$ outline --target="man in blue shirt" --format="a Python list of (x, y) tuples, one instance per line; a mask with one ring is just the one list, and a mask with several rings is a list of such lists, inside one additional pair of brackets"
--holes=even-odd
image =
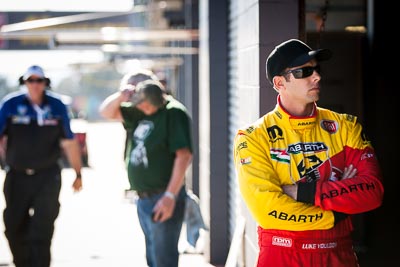
[(24, 75), (20, 77), (20, 82), (24, 85), (21, 91), (11, 93), (5, 96), (0, 104), (0, 155), (4, 156), (6, 174), (4, 185), (4, 193), (6, 204), (4, 211), (5, 236), (8, 240), (14, 263), (16, 267), (49, 267), (51, 259), (50, 247), (54, 229), (54, 223), (59, 213), (60, 206), (59, 197), (61, 186), (61, 170), (59, 163), (62, 149), (64, 149), (71, 166), (76, 171), (76, 178), (72, 185), (75, 192), (82, 190), (80, 147), (71, 130), (69, 116), (65, 105), (58, 94), (46, 89), (51, 84), (40, 66), (34, 65), (27, 69)]

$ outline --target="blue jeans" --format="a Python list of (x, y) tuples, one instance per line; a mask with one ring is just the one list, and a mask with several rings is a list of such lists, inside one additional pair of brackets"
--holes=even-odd
[(158, 200), (162, 197), (163, 193), (146, 198), (139, 198), (137, 202), (137, 209), (139, 221), (145, 237), (146, 249), (146, 259), (149, 267), (178, 267), (179, 259), (178, 243), (180, 235), (184, 217), (186, 194), (186, 190), (183, 186), (177, 197), (174, 213), (172, 217), (166, 221), (161, 223), (152, 221), (152, 210)]

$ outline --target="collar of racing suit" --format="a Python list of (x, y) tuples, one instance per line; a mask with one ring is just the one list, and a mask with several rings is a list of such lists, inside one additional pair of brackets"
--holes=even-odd
[(291, 125), (292, 129), (297, 130), (302, 130), (306, 129), (313, 128), (317, 122), (317, 114), (318, 112), (317, 107), (315, 102), (312, 114), (309, 116), (300, 117), (289, 114), (280, 103), (279, 97), (278, 96), (277, 106), (276, 104), (275, 112), (278, 117), (286, 123), (290, 125)]

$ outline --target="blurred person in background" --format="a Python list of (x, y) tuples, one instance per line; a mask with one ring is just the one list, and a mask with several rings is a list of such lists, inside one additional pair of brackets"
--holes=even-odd
[(147, 262), (149, 267), (178, 267), (179, 258), (178, 243), (184, 218), (186, 197), (185, 174), (192, 160), (192, 145), (191, 120), (184, 105), (171, 96), (166, 94), (165, 89), (159, 81), (147, 80), (138, 84), (130, 94), (121, 91), (111, 95), (104, 100), (100, 107), (100, 112), (102, 116), (108, 119), (120, 120), (132, 134), (127, 159), (128, 176), (131, 188), (138, 194), (137, 211), (140, 224), (145, 237)]
[(60, 210), (59, 195), (61, 187), (61, 170), (59, 163), (62, 149), (66, 153), (70, 163), (77, 175), (72, 185), (74, 191), (78, 192), (82, 189), (81, 170), (81, 160), (79, 146), (70, 127), (70, 119), (65, 105), (58, 94), (50, 90), (46, 90), (50, 85), (50, 79), (45, 76), (43, 69), (39, 66), (34, 65), (29, 67), (20, 79), (21, 90), (7, 95), (3, 98), (0, 104), (0, 150), (4, 157), (6, 175), (4, 183), (4, 193), (6, 204), (3, 214), (5, 233), (13, 257), (13, 261), (16, 267), (49, 267), (51, 262), (51, 245), (54, 229), (54, 224)]
[[(121, 80), (119, 90), (121, 92), (129, 99), (131, 96), (134, 89), (139, 82), (147, 80), (158, 80), (158, 77), (150, 70), (144, 68), (140, 68), (125, 74)], [(124, 160), (126, 159), (129, 143), (130, 138), (132, 134), (125, 126), (126, 134), (126, 136), (124, 150)]]

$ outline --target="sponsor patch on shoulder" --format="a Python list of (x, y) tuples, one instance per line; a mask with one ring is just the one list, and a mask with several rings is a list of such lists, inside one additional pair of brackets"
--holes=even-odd
[(244, 165), (252, 163), (251, 162), (251, 157), (246, 157), (248, 158), (244, 158), (240, 159), (241, 166), (242, 165)]
[(351, 121), (349, 122), (354, 122), (356, 118), (355, 116), (348, 114), (346, 114), (346, 120)]
[(338, 130), (338, 123), (336, 121), (328, 120), (321, 120), (320, 124), (322, 129), (323, 129), (329, 133), (332, 134), (337, 132)]
[(367, 153), (363, 153), (361, 156), (361, 161), (363, 160), (367, 160), (366, 159), (374, 157), (374, 154), (372, 153), (365, 152)]
[(255, 127), (253, 126), (251, 126), (247, 128), (246, 131), (248, 134), (252, 133), (255, 129)]

